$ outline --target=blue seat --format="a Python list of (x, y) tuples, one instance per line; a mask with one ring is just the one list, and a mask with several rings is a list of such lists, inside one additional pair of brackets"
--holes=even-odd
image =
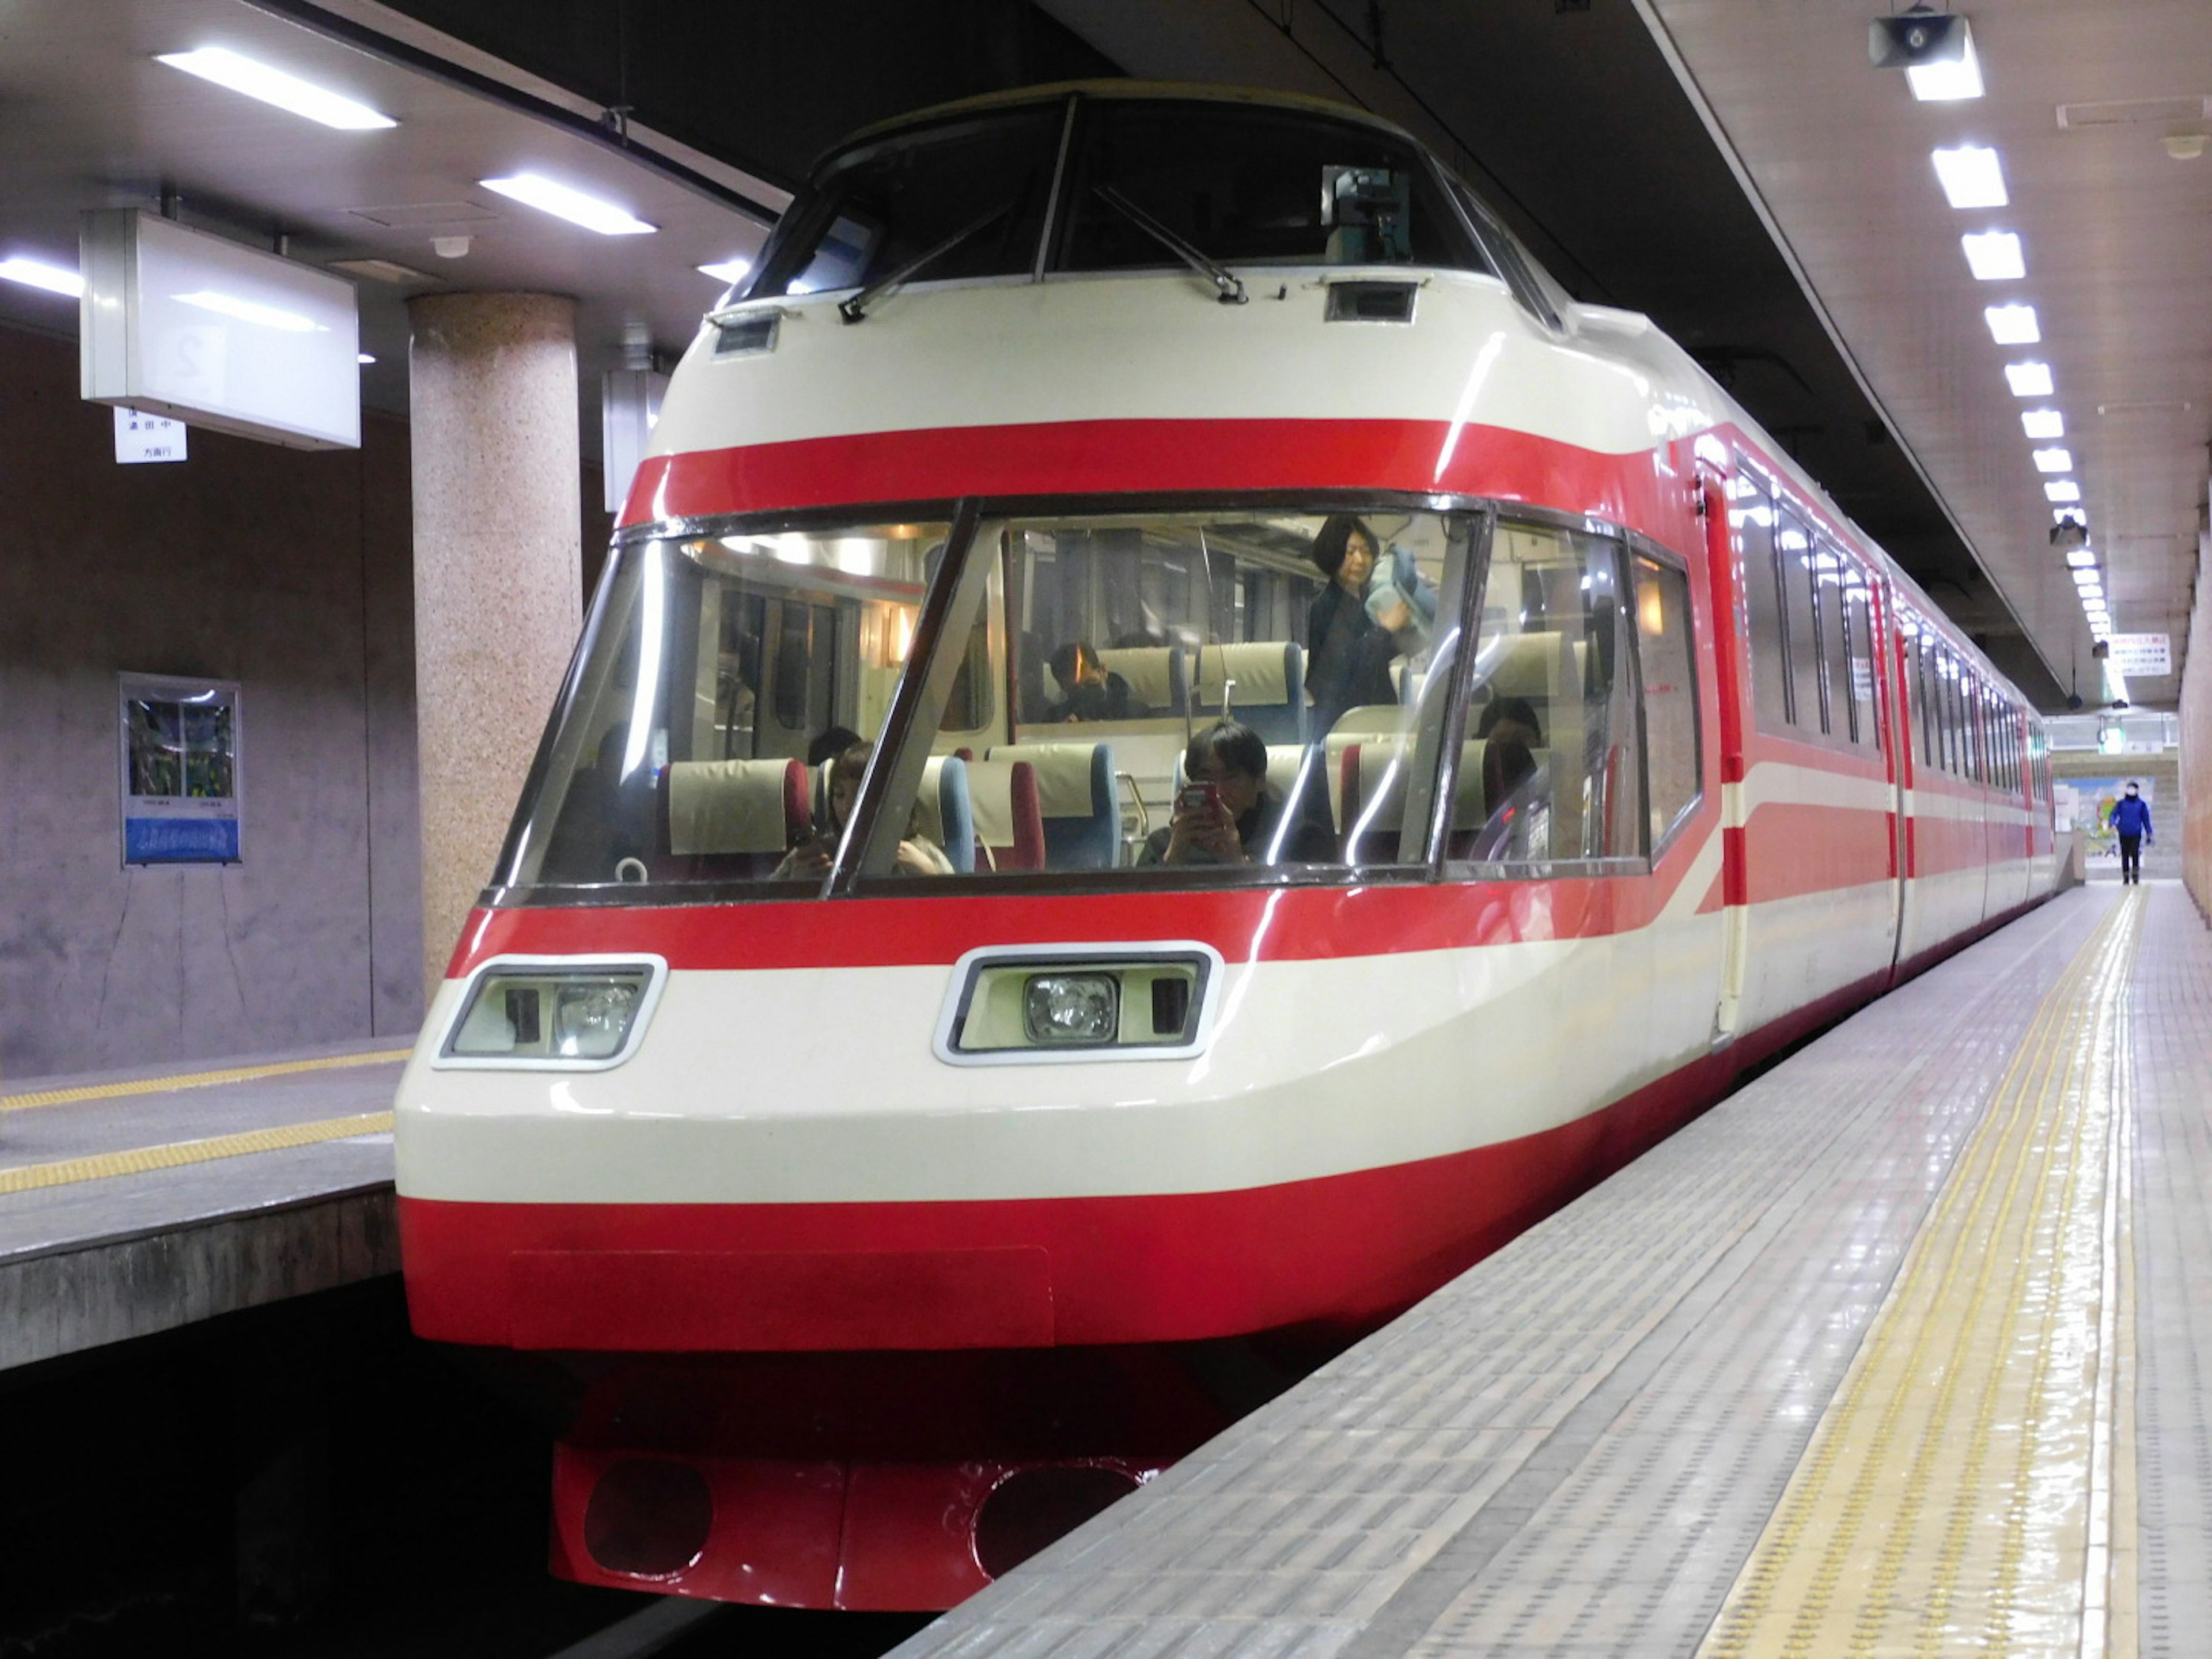
[(966, 763), (957, 756), (933, 757), (927, 763), (920, 792), (921, 817), (926, 830), (946, 854), (957, 874), (974, 873), (975, 838)]

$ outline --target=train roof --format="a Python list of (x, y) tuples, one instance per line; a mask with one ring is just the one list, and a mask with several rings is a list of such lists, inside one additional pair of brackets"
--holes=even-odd
[(848, 134), (822, 152), (810, 167), (810, 177), (831, 158), (852, 148), (904, 131), (966, 114), (1064, 101), (1073, 96), (1106, 100), (1204, 101), (1300, 111), (1340, 119), (1386, 132), (1431, 154), (1434, 149), (1400, 125), (1353, 105), (1307, 94), (1205, 82), (1161, 82), (1122, 78), (1101, 78), (1045, 83), (981, 94), (932, 106), (872, 124)]

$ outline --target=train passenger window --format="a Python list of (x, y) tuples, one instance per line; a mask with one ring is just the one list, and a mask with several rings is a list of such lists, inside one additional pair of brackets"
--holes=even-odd
[(624, 544), (613, 555), (561, 705), (556, 708), (498, 866), (502, 884), (554, 890), (627, 884), (752, 882), (820, 887), (854, 790), (836, 788), (830, 762), (876, 737), (906, 661), (932, 557), (949, 536), (946, 525), (925, 523), (692, 537)]
[(1787, 623), (1788, 660), (1792, 684), (1792, 722), (1805, 733), (1819, 733), (1827, 730), (1817, 619), (1814, 605), (1814, 557), (1812, 537), (1801, 520), (1785, 507), (1778, 516), (1777, 539)]
[[(1012, 725), (969, 738), (936, 720), (929, 689), (917, 708), (933, 743), (910, 741), (884, 780), (878, 823), (904, 823), (926, 777), (949, 773), (957, 747), (974, 833), (961, 873), (1216, 884), (1279, 869), (1426, 863), (1450, 672), (1472, 521), (1464, 517), (1380, 507), (1356, 514), (1254, 508), (1035, 515), (983, 523), (967, 560), (990, 559), (994, 586), (968, 593), (961, 629), (1002, 615), (1003, 678), (1014, 687)], [(879, 838), (861, 853), (863, 877), (899, 876)], [(933, 660), (921, 670), (925, 688), (955, 678)]]
[(1056, 104), (973, 116), (859, 146), (835, 157), (780, 224), (744, 295), (746, 299), (860, 287), (927, 260), (908, 273), (916, 283), (1030, 273), (1034, 267), (1065, 120), (1064, 106)]
[(1700, 784), (1698, 709), (1686, 576), (1680, 571), (1641, 553), (1632, 562), (1651, 841), (1655, 849), (1698, 797)]
[(1211, 101), (1182, 103), (1101, 99), (1088, 102), (1060, 219), (1065, 228), (1054, 268), (1069, 272), (1181, 266), (1182, 261), (1162, 231), (1213, 261), (1231, 264), (1407, 264), (1491, 272), (1440, 191), (1437, 174), (1415, 147), (1394, 135), (1325, 115)]
[(1876, 655), (1871, 620), (1870, 593), (1863, 575), (1854, 568), (1849, 574), (1844, 592), (1850, 691), (1857, 741), (1879, 750), (1882, 741), (1875, 692)]
[(1771, 727), (1787, 726), (1792, 720), (1784, 612), (1775, 538), (1775, 516), (1771, 499), (1748, 472), (1741, 472), (1730, 486), (1730, 525), (1741, 538), (1743, 582), (1749, 623), (1754, 712), (1759, 722)]
[(1574, 529), (1502, 520), (1494, 534), (1473, 674), (1468, 732), (1455, 789), (1452, 859), (1505, 866), (1505, 873), (1539, 873), (1559, 862), (1640, 857), (1646, 837), (1633, 678), (1625, 668), (1625, 608), (1615, 542)]
[(1841, 555), (1826, 544), (1817, 546), (1813, 556), (1816, 607), (1824, 670), (1823, 681), (1826, 703), (1826, 730), (1837, 739), (1856, 743), (1864, 740), (1858, 728), (1851, 690), (1851, 671), (1844, 603), (1846, 581), (1856, 574)]

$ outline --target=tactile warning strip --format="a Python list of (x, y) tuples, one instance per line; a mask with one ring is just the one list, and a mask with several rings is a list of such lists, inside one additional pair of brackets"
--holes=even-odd
[(402, 1061), (408, 1058), (410, 1049), (397, 1049), (264, 1063), (242, 1066), (0, 1096), (0, 1112), (84, 1102), (167, 1093), (185, 1090), (254, 1081), (264, 1079)]
[(391, 1133), (394, 1117), (389, 1111), (283, 1126), (166, 1145), (131, 1149), (0, 1170), (0, 1195), (122, 1176), (146, 1173), (226, 1158), (362, 1136)]
[(2077, 942), (2119, 896), (2108, 889), (2070, 893), (1960, 955), (1815, 1042), (1633, 1165), (901, 1648), (901, 1656), (1005, 1654), (1075, 1659), (1286, 1656), (1380, 1659), (1417, 1654), (1664, 1655), (1694, 1652), (1775, 1507), (1934, 1200)]
[(2118, 1328), (2118, 1269), (2126, 1228), (2125, 1006), (2143, 902), (2137, 890), (2111, 910), (2050, 994), (1928, 1222), (1770, 1528), (1741, 1576), (1704, 1654), (1720, 1659), (1759, 1655), (1931, 1654), (2106, 1655), (2112, 1597), (2112, 1410), (2120, 1352), (2132, 1334)]

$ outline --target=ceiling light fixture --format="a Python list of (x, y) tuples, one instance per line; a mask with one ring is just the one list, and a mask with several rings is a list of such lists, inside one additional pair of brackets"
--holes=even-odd
[(2067, 565), (2075, 568), (2094, 568), (2098, 556), (2094, 549), (2084, 546), (2069, 550), (2065, 556)]
[(358, 366), (366, 366), (374, 365), (378, 360), (374, 355), (364, 352), (357, 353), (356, 361)]
[(212, 47), (183, 52), (157, 55), (157, 61), (215, 84), (337, 130), (362, 131), (394, 128), (397, 121), (368, 106), (224, 48)]
[(11, 256), (0, 262), (0, 278), (73, 298), (82, 297), (83, 281), (78, 272), (22, 256)]
[(2024, 304), (1985, 307), (1984, 316), (1994, 341), (2000, 344), (2033, 343), (2040, 341), (2039, 324), (2034, 307)]
[[(2056, 504), (2078, 503), (2081, 499), (2081, 492), (2078, 484), (2069, 480), (2054, 480), (2045, 483), (2044, 488), (2047, 501)], [(2069, 515), (2055, 514), (2054, 518), (2062, 519)]]
[(1974, 146), (1934, 149), (1930, 155), (1946, 198), (1952, 208), (1961, 210), (2001, 207), (2009, 204), (1999, 155), (1993, 149)]
[(2024, 252), (2019, 235), (2003, 230), (1962, 235), (1961, 243), (1972, 276), (1978, 281), (2015, 280), (2025, 276)]
[(2048, 365), (2040, 362), (2027, 361), (2007, 365), (2004, 371), (2010, 390), (2017, 398), (2054, 396), (2055, 386), (2051, 372)]
[(702, 264), (696, 267), (700, 272), (727, 285), (733, 285), (750, 272), (750, 262), (739, 258), (718, 263)]
[(2039, 409), (2022, 412), (2021, 419), (2026, 436), (2036, 440), (2050, 440), (2065, 436), (2065, 425), (2063, 412), (2054, 409)]
[(525, 173), (507, 177), (483, 179), (478, 182), (485, 188), (603, 235), (632, 235), (654, 233), (658, 227), (638, 219), (622, 208), (535, 173)]
[(1967, 19), (1959, 19), (1964, 39), (1963, 54), (1954, 61), (1909, 64), (1905, 74), (1914, 98), (1921, 101), (1954, 101), (1983, 97), (1984, 89)]
[(2073, 471), (2073, 459), (2069, 451), (2063, 447), (2039, 448), (2031, 453), (2033, 464), (2039, 471), (2048, 473), (2063, 473)]

